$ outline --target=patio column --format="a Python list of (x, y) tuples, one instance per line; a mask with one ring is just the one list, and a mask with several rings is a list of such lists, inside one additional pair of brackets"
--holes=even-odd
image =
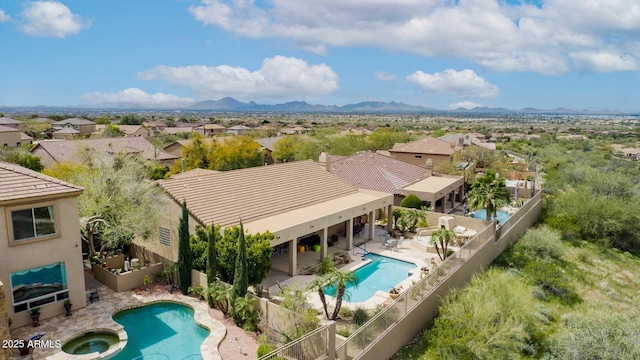
[(295, 238), (290, 241), (289, 242), (289, 251), (288, 249), (289, 257), (289, 275), (291, 276), (295, 276), (297, 272), (297, 239)]
[(352, 250), (353, 248), (353, 227), (354, 225), (353, 218), (350, 217), (347, 221), (346, 228), (346, 250)]
[(328, 236), (327, 238), (328, 231), (328, 227), (327, 229), (326, 227), (321, 230), (320, 239), (321, 250), (320, 253), (320, 260), (321, 260), (327, 256), (328, 248)]
[(389, 233), (391, 233), (393, 229), (393, 207), (392, 205), (388, 205), (387, 214), (387, 226), (386, 228)]
[(369, 236), (368, 237), (369, 240), (373, 240), (375, 237), (375, 211), (371, 211), (368, 215)]
[(455, 190), (452, 190), (451, 194), (450, 192), (451, 203), (451, 207), (452, 209), (455, 208)]
[(446, 213), (446, 196), (444, 196), (440, 199), (441, 203), (441, 213)]

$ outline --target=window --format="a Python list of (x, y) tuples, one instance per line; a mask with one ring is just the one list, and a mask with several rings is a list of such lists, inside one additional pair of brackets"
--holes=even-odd
[(17, 241), (36, 238), (56, 234), (56, 229), (54, 209), (53, 205), (48, 206), (15, 210), (11, 211), (11, 222), (13, 237), (13, 241)]
[(417, 159), (421, 159), (424, 157), (421, 155), (414, 155), (414, 158)]
[(161, 227), (159, 229), (159, 240), (160, 244), (168, 246), (172, 245), (171, 244), (171, 240), (170, 233), (169, 229)]
[(25, 311), (45, 304), (63, 300), (69, 297), (68, 293), (66, 275), (66, 270), (64, 262), (60, 262), (16, 272), (11, 273), (10, 277), (12, 289), (14, 312)]

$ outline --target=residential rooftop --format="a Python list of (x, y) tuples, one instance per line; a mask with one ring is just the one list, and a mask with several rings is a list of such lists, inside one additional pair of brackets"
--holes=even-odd
[(0, 161), (0, 204), (10, 201), (23, 200), (29, 200), (29, 199), (62, 194), (66, 195), (82, 193), (83, 188), (68, 183), (20, 166)]

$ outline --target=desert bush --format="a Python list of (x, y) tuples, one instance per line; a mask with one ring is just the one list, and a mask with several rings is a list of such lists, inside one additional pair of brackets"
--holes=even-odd
[(355, 312), (354, 310), (353, 312), (353, 316), (352, 321), (355, 325), (360, 326), (361, 326), (366, 323), (369, 319), (370, 318), (369, 314), (366, 309), (360, 308), (356, 308)]
[(547, 294), (560, 300), (563, 304), (572, 305), (582, 301), (579, 295), (574, 291), (570, 281), (571, 280), (564, 269), (556, 263), (552, 262), (536, 261), (531, 261), (524, 270), (524, 273), (538, 286)]
[(417, 209), (421, 209), (424, 205), (421, 199), (417, 196), (413, 194), (410, 194), (403, 199), (400, 205), (402, 207)]
[(430, 331), (424, 332), (429, 345), (427, 358), (440, 359), (506, 359), (519, 358), (523, 354), (538, 349), (543, 336), (536, 332), (536, 327), (540, 326), (534, 300), (530, 293), (528, 285), (517, 276), (499, 269), (493, 268), (473, 278), (467, 287), (453, 291), (443, 299), (439, 315)]

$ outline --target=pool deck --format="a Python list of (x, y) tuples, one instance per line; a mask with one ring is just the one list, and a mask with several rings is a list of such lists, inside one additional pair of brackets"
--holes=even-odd
[[(123, 333), (123, 327), (112, 319), (112, 315), (120, 310), (138, 307), (146, 304), (163, 301), (169, 301), (184, 304), (194, 309), (195, 321), (210, 330), (210, 334), (203, 342), (200, 348), (203, 360), (217, 360), (222, 359), (218, 351), (218, 346), (227, 333), (224, 325), (210, 316), (207, 303), (192, 297), (175, 294), (162, 293), (137, 295), (132, 291), (117, 293), (105, 286), (95, 281), (91, 273), (85, 273), (85, 280), (88, 290), (97, 286), (100, 300), (81, 309), (74, 309), (71, 318), (62, 315), (40, 321), (40, 327), (26, 326), (11, 330), (11, 334), (14, 339), (27, 339), (34, 335), (43, 334), (42, 340), (59, 340), (63, 343), (72, 337), (91, 330), (105, 329)], [(35, 348), (30, 355), (21, 356), (16, 353), (13, 359), (23, 359), (82, 360), (96, 358), (86, 355), (72, 355), (64, 353), (60, 348), (47, 349), (43, 348)]]

